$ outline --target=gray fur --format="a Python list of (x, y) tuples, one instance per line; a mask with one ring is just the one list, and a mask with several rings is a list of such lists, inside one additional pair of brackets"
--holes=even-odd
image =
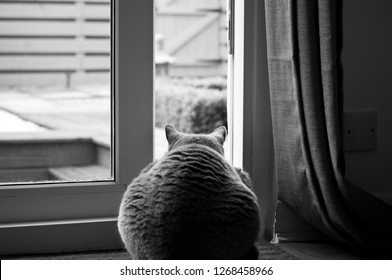
[(258, 235), (259, 223), (257, 198), (251, 188), (251, 182), (247, 173), (240, 169), (234, 169), (223, 157), (223, 144), (227, 133), (225, 127), (220, 127), (210, 134), (206, 135), (197, 135), (180, 133), (170, 126), (166, 126), (166, 135), (169, 145), (169, 151), (160, 159), (148, 165), (133, 181), (128, 187), (124, 195), (120, 208), (118, 223), (119, 232), (126, 247), (133, 259), (237, 259), (245, 256), (253, 247)]

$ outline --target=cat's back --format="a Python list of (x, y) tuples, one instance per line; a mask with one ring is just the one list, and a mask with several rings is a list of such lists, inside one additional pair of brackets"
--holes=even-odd
[(189, 184), (205, 182), (211, 186), (216, 184), (216, 187), (229, 183), (241, 183), (241, 179), (240, 179), (231, 165), (226, 161), (224, 157), (209, 147), (194, 144), (184, 146), (167, 153), (157, 164), (155, 170), (158, 173), (166, 179), (172, 179), (180, 181), (184, 184), (188, 183)]
[[(128, 237), (131, 245), (128, 250), (140, 258), (234, 258), (240, 255), (251, 246), (257, 237), (258, 227), (258, 208), (256, 196), (243, 182), (233, 167), (219, 153), (208, 147), (196, 144), (192, 144), (179, 147), (169, 152), (162, 158), (154, 163), (135, 179), (127, 189), (126, 199), (123, 201), (120, 222), (122, 228), (127, 228), (128, 233), (133, 233)], [(145, 252), (154, 252), (154, 256)], [(152, 248), (163, 248), (156, 251)]]

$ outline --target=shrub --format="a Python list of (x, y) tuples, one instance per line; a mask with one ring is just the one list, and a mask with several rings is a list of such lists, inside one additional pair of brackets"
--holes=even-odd
[(218, 77), (196, 78), (192, 78), (187, 77), (183, 78), (171, 78), (170, 83), (174, 85), (185, 86), (189, 86), (195, 88), (215, 89), (221, 91), (223, 91), (227, 89), (227, 79), (224, 77)]
[(195, 82), (188, 78), (186, 82), (180, 84), (180, 79), (173, 80), (169, 79), (157, 81), (156, 104), (156, 126), (163, 127), (167, 124), (171, 124), (179, 130), (188, 133), (208, 133), (212, 131), (216, 128), (223, 125), (227, 127), (226, 91), (217, 90), (210, 87), (207, 82), (203, 82), (199, 79)]

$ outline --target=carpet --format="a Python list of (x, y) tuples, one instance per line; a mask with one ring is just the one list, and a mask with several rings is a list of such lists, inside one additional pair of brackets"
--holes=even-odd
[[(0, 259), (25, 260), (130, 260), (130, 257), (127, 251), (123, 250), (114, 250), (110, 251), (98, 251), (92, 252), (70, 253), (52, 254), (38, 255), (18, 256), (14, 256), (6, 258), (2, 258)], [(283, 250), (277, 246), (268, 242), (259, 241), (256, 243), (259, 253), (259, 260), (294, 260), (299, 258), (294, 256)]]

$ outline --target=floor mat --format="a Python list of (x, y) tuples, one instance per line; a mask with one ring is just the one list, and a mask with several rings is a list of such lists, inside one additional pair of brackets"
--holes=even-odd
[[(113, 250), (111, 251), (99, 251), (89, 252), (73, 253), (51, 254), (40, 255), (18, 256), (14, 256), (6, 259), (33, 260), (131, 260), (130, 256), (127, 251), (123, 250)], [(283, 250), (277, 246), (268, 242), (260, 241), (256, 243), (259, 253), (259, 260), (286, 260), (299, 259), (294, 256)]]

